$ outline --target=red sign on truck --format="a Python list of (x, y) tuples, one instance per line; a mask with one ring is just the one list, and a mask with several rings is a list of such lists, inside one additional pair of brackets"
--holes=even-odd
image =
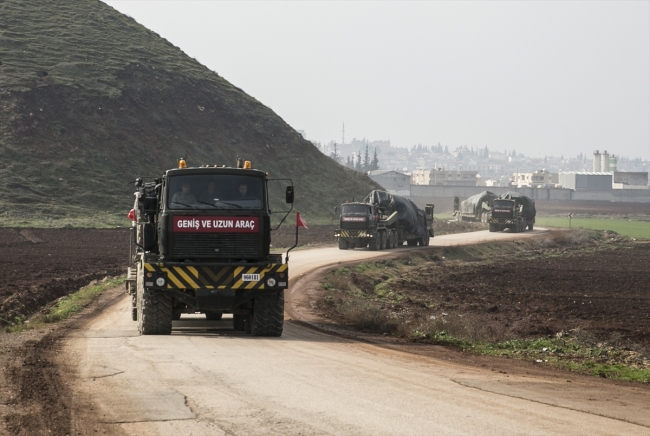
[(221, 217), (173, 216), (173, 232), (211, 233), (259, 233), (259, 217)]

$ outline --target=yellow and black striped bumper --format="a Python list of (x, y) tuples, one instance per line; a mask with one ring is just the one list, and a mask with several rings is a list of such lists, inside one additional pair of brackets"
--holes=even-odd
[(490, 218), (488, 222), (490, 223), (503, 225), (516, 224), (517, 220), (516, 219), (504, 218)]
[[(282, 289), (287, 288), (288, 282), (288, 264), (271, 264), (265, 267), (254, 266), (250, 267), (240, 266), (173, 266), (165, 267), (154, 264), (144, 263), (145, 287), (164, 289), (184, 289), (233, 290), (249, 290)], [(272, 277), (275, 279), (275, 285), (270, 288), (267, 284), (267, 279)], [(255, 275), (259, 275), (259, 280), (255, 280)], [(244, 275), (248, 276), (246, 282)]]
[(368, 234), (366, 230), (347, 230), (341, 229), (338, 235), (336, 236), (343, 238), (365, 238), (373, 236), (370, 234)]

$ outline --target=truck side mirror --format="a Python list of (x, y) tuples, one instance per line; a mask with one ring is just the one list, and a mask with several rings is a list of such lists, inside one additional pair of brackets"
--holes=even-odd
[(288, 186), (286, 187), (285, 202), (291, 204), (294, 202), (294, 191), (293, 186)]

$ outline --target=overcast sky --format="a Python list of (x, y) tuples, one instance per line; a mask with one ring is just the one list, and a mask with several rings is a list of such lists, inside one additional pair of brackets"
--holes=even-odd
[(644, 1), (436, 2), (346, 1), (306, 2), (103, 0), (162, 36), (273, 110), (295, 129), (304, 130), (309, 140), (341, 142), (344, 122), (346, 139), (390, 140), (393, 146), (432, 145), (464, 146), (516, 150), (530, 156), (591, 154), (597, 149), (624, 156), (650, 159), (650, 1)]

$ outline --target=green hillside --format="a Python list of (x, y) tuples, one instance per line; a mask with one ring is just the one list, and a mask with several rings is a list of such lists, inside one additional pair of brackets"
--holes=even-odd
[(291, 177), (296, 185), (296, 208), (313, 220), (326, 219), (334, 205), (352, 197), (361, 197), (378, 186), (367, 177), (343, 167), (322, 154), (270, 109), (182, 52), (179, 48), (98, 0), (0, 0), (0, 191), (0, 216), (45, 217), (123, 216), (133, 202), (131, 181), (137, 176), (159, 176), (163, 170), (173, 167), (180, 156), (186, 157), (189, 165), (218, 164), (234, 165), (237, 157), (253, 160), (253, 167), (268, 171), (272, 177)]

